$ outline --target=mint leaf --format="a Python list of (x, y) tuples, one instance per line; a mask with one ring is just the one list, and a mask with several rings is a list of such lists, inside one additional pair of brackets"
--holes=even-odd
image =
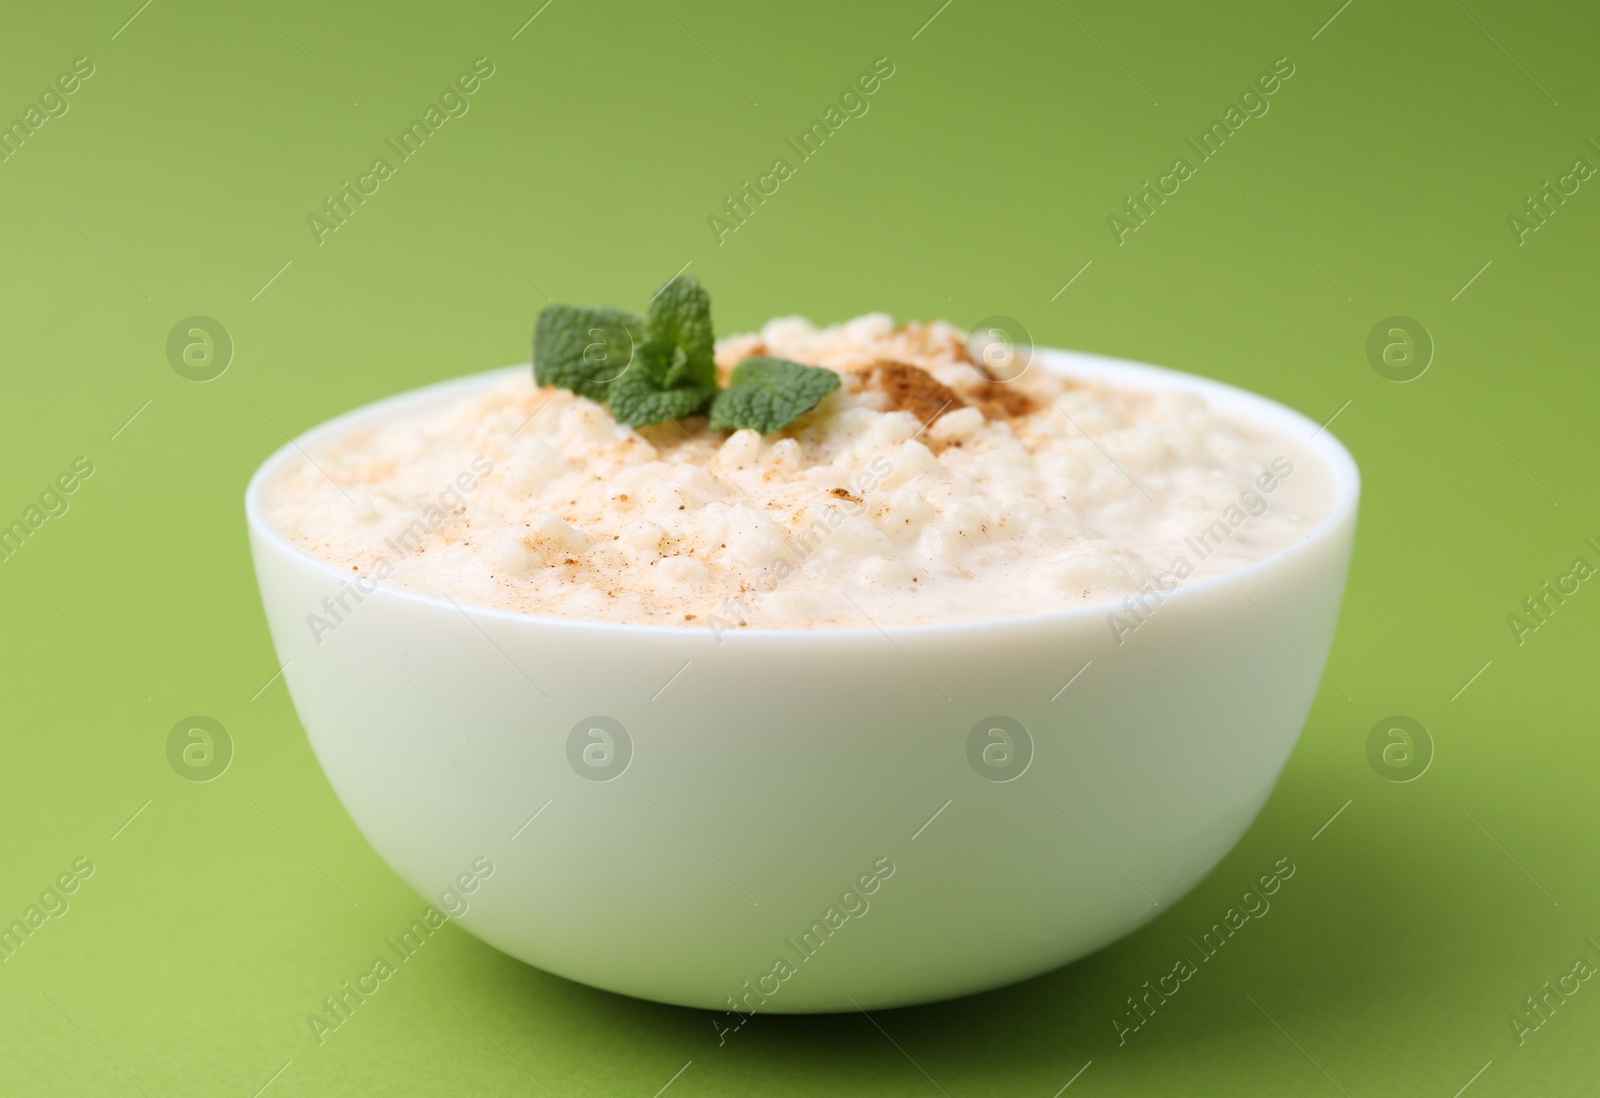
[(552, 303), (539, 313), (533, 336), (533, 369), (537, 385), (562, 387), (597, 401), (606, 402), (611, 384), (628, 370), (638, 344), (643, 342), (647, 324), (637, 316), (616, 308), (587, 308)]
[(807, 366), (781, 359), (766, 357), (752, 357), (741, 362), (732, 373), (729, 387), (716, 395), (711, 407), (710, 426), (715, 429), (752, 428), (763, 434), (781, 430), (793, 424), (801, 415), (815, 407), (827, 394), (840, 386), (840, 376), (834, 370)]
[(711, 319), (709, 296), (696, 278), (679, 276), (659, 291), (650, 304), (646, 328), (648, 342), (674, 348), (663, 378), (664, 385), (672, 387), (686, 380), (705, 388), (716, 388), (717, 373), (714, 361), (714, 337)]
[(673, 385), (667, 380), (675, 373), (681, 373), (684, 355), (681, 348), (658, 343), (650, 343), (637, 348), (631, 367), (610, 386), (609, 401), (612, 416), (620, 423), (636, 427), (693, 415), (703, 411), (716, 392), (715, 386), (700, 386), (693, 381)]
[(703, 412), (714, 391), (697, 387), (664, 389), (658, 388), (641, 373), (630, 373), (613, 385), (610, 400), (611, 413), (618, 422), (631, 427), (638, 427), (694, 415)]

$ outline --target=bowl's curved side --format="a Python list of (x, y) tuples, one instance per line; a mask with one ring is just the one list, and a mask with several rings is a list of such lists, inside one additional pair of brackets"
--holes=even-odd
[[(1058, 966), (1129, 932), (1193, 886), (1236, 842), (1269, 794), (1308, 714), (1334, 632), (1355, 529), (1354, 497), (1317, 536), (1256, 566), (1178, 592), (1118, 641), (1104, 614), (1079, 613), (948, 629), (749, 634), (615, 627), (476, 611), (386, 588), (345, 598), (334, 622), (323, 599), (339, 602), (345, 579), (251, 519), (252, 550), (271, 630), (292, 696), (320, 762), (352, 818), (386, 861), (423, 895), (462, 891), (462, 926), (509, 954), (575, 980), (643, 998), (718, 1010), (817, 1011), (912, 1004), (997, 986)], [(968, 758), (969, 734), (998, 715), (1021, 723), (1034, 743), (1030, 767), (1008, 783)], [(570, 732), (600, 726), (599, 715), (621, 723), (634, 750), (628, 768), (606, 782), (568, 752)]]

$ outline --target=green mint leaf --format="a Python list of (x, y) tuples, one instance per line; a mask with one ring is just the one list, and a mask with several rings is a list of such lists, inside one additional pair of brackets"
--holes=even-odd
[(763, 434), (781, 430), (793, 424), (801, 415), (815, 407), (826, 395), (840, 386), (840, 375), (831, 369), (806, 366), (778, 358), (752, 357), (741, 362), (732, 373), (729, 387), (716, 395), (711, 407), (710, 426), (715, 429), (752, 428)]
[(711, 319), (709, 296), (696, 278), (680, 276), (661, 289), (650, 303), (647, 324), (647, 338), (649, 342), (675, 348), (681, 353), (672, 355), (663, 378), (664, 385), (671, 387), (687, 381), (704, 388), (716, 388), (717, 373), (714, 361), (714, 337)]
[(681, 348), (651, 342), (637, 349), (632, 366), (610, 386), (609, 401), (612, 415), (621, 424), (637, 427), (698, 414), (704, 410), (716, 392), (715, 388), (692, 383), (668, 384), (668, 378), (682, 366), (683, 353)]
[(540, 311), (533, 335), (533, 370), (537, 385), (560, 387), (597, 401), (606, 402), (612, 382), (627, 371), (639, 344), (645, 339), (646, 324), (640, 317), (616, 308), (591, 308), (553, 304)]

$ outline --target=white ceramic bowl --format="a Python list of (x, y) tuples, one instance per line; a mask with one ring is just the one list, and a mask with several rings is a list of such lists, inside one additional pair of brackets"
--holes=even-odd
[(1360, 478), (1348, 451), (1309, 419), (1256, 395), (1175, 371), (1042, 349), (1036, 365), (1126, 386), (1199, 392), (1220, 409), (1296, 439), (1333, 484), (1332, 512), (1304, 539), (1245, 569), (1178, 588), (1122, 646), (1113, 641), (1105, 606), (978, 623), (850, 630), (744, 630), (714, 640), (710, 630), (587, 622), (474, 607), (385, 586), (366, 596), (319, 644), (306, 620), (351, 577), (286, 540), (264, 517), (262, 492), (307, 446), (487, 383), (504, 372), (460, 379), (380, 402), (329, 422), (275, 453), (254, 476), (245, 497), (251, 545), (268, 621), (294, 702), (322, 767), (359, 829), (401, 877), (472, 933), (516, 958), (577, 981), (645, 999), (719, 1010), (809, 1012), (914, 1004), (992, 988), (1056, 968), (1128, 934), (1192, 888), (1234, 845), (1267, 799), (1308, 715), (1333, 636), (1353, 542)]

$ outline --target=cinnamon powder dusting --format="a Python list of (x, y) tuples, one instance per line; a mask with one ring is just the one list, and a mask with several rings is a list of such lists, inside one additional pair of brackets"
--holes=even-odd
[(909, 411), (926, 427), (947, 411), (964, 407), (964, 403), (956, 393), (922, 369), (905, 363), (881, 360), (873, 369), (869, 379), (872, 386), (889, 397), (889, 411)]
[(1038, 408), (1037, 402), (1029, 395), (1018, 388), (999, 381), (986, 380), (974, 394), (975, 401), (989, 419), (1019, 418), (1030, 414)]

